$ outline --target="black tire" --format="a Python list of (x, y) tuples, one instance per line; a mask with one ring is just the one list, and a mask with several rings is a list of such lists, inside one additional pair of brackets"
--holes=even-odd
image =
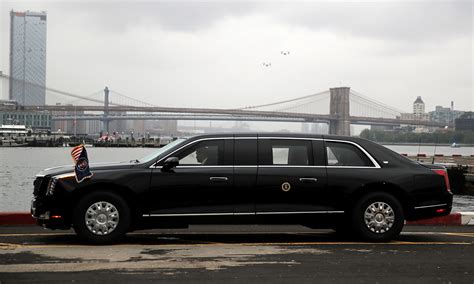
[(351, 216), (351, 225), (354, 232), (358, 237), (366, 241), (373, 241), (377, 242), (388, 241), (399, 235), (404, 225), (404, 214), (403, 209), (399, 201), (393, 196), (384, 192), (375, 192), (363, 196), (363, 197), (358, 200), (353, 208)]
[(89, 243), (98, 244), (108, 244), (113, 243), (121, 239), (127, 232), (130, 226), (131, 220), (131, 216), (130, 209), (126, 201), (120, 196), (111, 192), (99, 191), (88, 194), (79, 200), (74, 210), (73, 219), (73, 226), (76, 233), (81, 239)]

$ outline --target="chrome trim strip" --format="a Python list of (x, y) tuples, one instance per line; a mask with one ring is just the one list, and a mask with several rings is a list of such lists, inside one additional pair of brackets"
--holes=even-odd
[(185, 165), (181, 166), (179, 165), (174, 168), (233, 168), (233, 166), (231, 165), (200, 165), (195, 166), (189, 165)]
[(259, 165), (258, 168), (325, 168), (325, 166), (321, 166), (299, 165)]
[(254, 212), (234, 213), (180, 213), (158, 214), (143, 214), (142, 217), (176, 217), (197, 216), (228, 216), (251, 215), (273, 215), (296, 214), (325, 214), (344, 213), (344, 211), (303, 211), (287, 212), (281, 211), (283, 212), (258, 212), (252, 213)]
[(227, 140), (234, 139), (234, 137), (215, 137), (211, 138), (205, 138), (194, 140), (190, 142), (183, 145), (177, 149), (170, 153), (166, 156), (152, 164), (149, 168), (158, 168), (153, 165), (155, 165), (168, 158), (168, 157), (172, 157), (172, 155), (178, 151), (179, 151), (184, 148), (201, 141), (214, 140)]
[[(332, 142), (341, 143), (345, 143), (354, 145), (360, 149), (371, 161), (374, 165), (374, 167), (351, 167), (354, 168), (381, 168), (381, 167), (377, 162), (363, 147), (356, 143), (351, 141), (343, 140), (329, 139), (325, 139), (325, 141)], [(339, 166), (338, 167), (344, 168), (348, 168), (350, 167)], [(335, 167), (333, 166), (329, 166), (328, 164), (328, 167)]]
[[(377, 169), (376, 167), (358, 166), (314, 166), (284, 165), (258, 165), (253, 166), (245, 165), (239, 165), (235, 166), (229, 165), (208, 165), (196, 166), (192, 166), (188, 165), (190, 166), (178, 166), (175, 168), (182, 168), (180, 169), (187, 168), (337, 168), (352, 169), (350, 168), (357, 169)], [(153, 167), (153, 169), (160, 169), (163, 167), (161, 166), (156, 166), (158, 167)]]
[(264, 136), (262, 137), (260, 136), (259, 135), (258, 140), (262, 140), (266, 139), (273, 140), (277, 139), (282, 140), (309, 140), (322, 141), (325, 139), (321, 138), (317, 138), (303, 137), (277, 137), (279, 136), (269, 137)]
[(337, 213), (344, 213), (344, 211), (303, 211), (287, 212), (281, 211), (283, 212), (256, 212), (256, 215), (273, 215), (292, 214), (320, 214)]
[(422, 206), (414, 207), (414, 209), (420, 209), (429, 208), (436, 207), (447, 206), (447, 205), (445, 202), (444, 204), (440, 204), (432, 205)]
[(233, 213), (172, 213), (168, 214), (143, 214), (143, 217), (170, 217), (189, 216), (231, 216), (235, 214)]
[[(167, 155), (150, 166), (151, 169), (158, 168), (162, 168), (158, 166), (154, 166), (182, 149), (198, 142), (210, 140), (217, 140), (254, 139), (263, 140), (267, 139), (270, 140), (274, 139), (287, 140), (307, 140), (324, 141), (340, 143), (345, 143), (354, 145), (362, 151), (369, 159), (373, 163), (374, 167), (362, 166), (329, 166), (331, 165), (323, 166), (311, 166), (279, 165), (259, 165), (258, 167), (264, 166), (265, 167), (307, 167), (322, 168), (326, 167), (331, 168), (343, 168), (347, 169), (354, 168), (365, 169), (382, 168), (377, 162), (363, 147), (358, 144), (354, 142), (345, 140), (329, 139), (318, 138), (292, 137), (280, 137), (276, 136), (270, 137), (262, 137), (222, 137), (204, 138), (195, 140), (185, 144), (180, 147)], [(236, 166), (224, 165), (226, 166), (185, 166), (188, 167), (238, 167)], [(246, 167), (252, 167), (251, 165)]]
[(244, 139), (251, 140), (253, 139), (256, 140), (258, 139), (257, 136), (252, 136), (254, 137), (234, 137), (235, 140), (240, 140)]
[(259, 166), (255, 165), (235, 165), (232, 167), (237, 168), (256, 168)]
[(380, 169), (380, 167), (376, 167), (372, 166), (373, 167), (367, 166), (327, 166), (327, 168), (331, 168), (338, 169), (338, 168), (343, 169)]

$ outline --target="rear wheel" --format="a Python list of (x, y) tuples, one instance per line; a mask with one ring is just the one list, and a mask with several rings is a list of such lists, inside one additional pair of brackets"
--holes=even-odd
[(403, 209), (399, 201), (393, 196), (384, 192), (375, 192), (364, 196), (357, 201), (352, 211), (352, 227), (357, 236), (368, 241), (388, 241), (399, 235), (404, 225), (404, 216)]
[(131, 220), (129, 207), (125, 200), (119, 195), (109, 192), (95, 192), (85, 196), (78, 202), (74, 211), (73, 222), (73, 226), (75, 231), (80, 238), (88, 242), (98, 244), (103, 244), (115, 242), (124, 236), (129, 229)]

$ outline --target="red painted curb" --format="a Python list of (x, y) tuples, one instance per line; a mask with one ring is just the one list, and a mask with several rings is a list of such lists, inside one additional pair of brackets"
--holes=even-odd
[(5, 225), (29, 225), (36, 224), (36, 222), (32, 217), (30, 213), (24, 212), (9, 212), (5, 213), (0, 213), (0, 226)]
[(462, 223), (461, 222), (462, 216), (460, 213), (454, 212), (456, 213), (452, 213), (449, 215), (427, 219), (415, 221), (407, 221), (406, 224), (409, 225), (461, 225)]

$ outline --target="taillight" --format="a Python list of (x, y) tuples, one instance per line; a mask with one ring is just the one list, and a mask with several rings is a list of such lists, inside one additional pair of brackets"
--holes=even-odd
[(450, 189), (450, 184), (448, 175), (446, 169), (433, 169), (434, 172), (440, 175), (444, 176), (446, 187), (447, 191), (450, 193), (452, 193)]

